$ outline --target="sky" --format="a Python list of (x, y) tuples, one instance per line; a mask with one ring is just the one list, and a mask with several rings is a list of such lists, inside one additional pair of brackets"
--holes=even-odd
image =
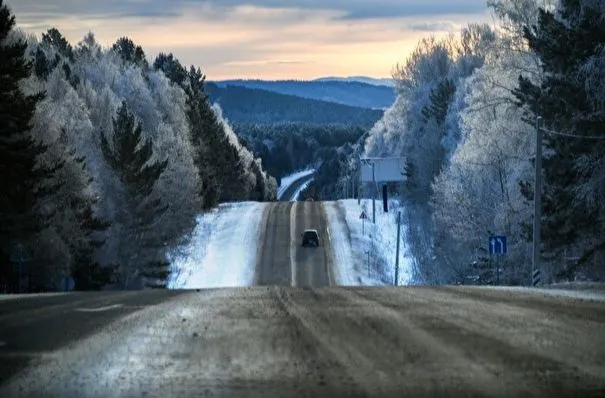
[(379, 78), (390, 77), (394, 66), (404, 61), (420, 38), (431, 35), (440, 36), (459, 31), (461, 27), (471, 22), (491, 22), (485, 0), (301, 0), (297, 1), (277, 0), (4, 0), (16, 15), (18, 27), (37, 36), (54, 26), (73, 44), (77, 44), (90, 30), (104, 47), (113, 44), (119, 37), (126, 36), (142, 47), (151, 61), (160, 52), (172, 52), (183, 64), (200, 66), (210, 80), (242, 78), (277, 79), (309, 79), (327, 76), (366, 76)]

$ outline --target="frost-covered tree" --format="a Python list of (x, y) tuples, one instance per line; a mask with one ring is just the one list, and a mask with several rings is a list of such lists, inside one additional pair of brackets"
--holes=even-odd
[(461, 137), (459, 114), (466, 106), (464, 99), (465, 81), (477, 68), (481, 68), (488, 57), (496, 39), (496, 33), (487, 25), (470, 25), (462, 30), (459, 37), (449, 36), (441, 40), (430, 38), (422, 39), (403, 65), (397, 65), (394, 74), (399, 95), (394, 105), (385, 112), (383, 119), (374, 126), (366, 143), (366, 154), (377, 156), (401, 156), (405, 158), (405, 180), (402, 186), (402, 197), (406, 204), (404, 217), (407, 224), (411, 226), (408, 235), (412, 251), (419, 263), (419, 279), (434, 282), (445, 282), (450, 275), (440, 271), (444, 268), (435, 254), (435, 232), (432, 220), (430, 202), (434, 193), (433, 183), (448, 165)]
[[(160, 286), (167, 273), (166, 253), (185, 239), (195, 226), (197, 214), (227, 198), (239, 200), (264, 200), (275, 195), (276, 181), (268, 176), (257, 159), (241, 144), (217, 109), (213, 109), (203, 90), (204, 78), (198, 68), (184, 69), (173, 56), (158, 56), (158, 68), (149, 68), (142, 48), (124, 36), (109, 48), (101, 47), (91, 32), (73, 47), (55, 27), (39, 38), (14, 31), (2, 38), (2, 67), (25, 68), (17, 75), (1, 74), (8, 83), (0, 88), (10, 96), (2, 109), (11, 109), (10, 117), (2, 118), (4, 122), (23, 117), (17, 129), (11, 128), (5, 131), (24, 139), (3, 141), (9, 145), (22, 145), (24, 151), (18, 155), (30, 163), (32, 181), (24, 173), (20, 188), (34, 190), (19, 206), (28, 206), (42, 223), (32, 229), (32, 254), (37, 261), (31, 268), (38, 274), (33, 284), (42, 289), (55, 288), (57, 280), (70, 273), (76, 280), (76, 289), (98, 289), (109, 283), (121, 286), (133, 286), (150, 279)], [(163, 165), (150, 193), (133, 181), (126, 181), (129, 170), (126, 163), (117, 162), (115, 128), (116, 110), (124, 105), (140, 126), (140, 146), (135, 151), (139, 156), (149, 151), (145, 166)], [(10, 173), (26, 170), (14, 167), (0, 178), (18, 180)], [(7, 33), (14, 24), (9, 13), (5, 12)], [(21, 113), (15, 112), (15, 104), (27, 106)], [(21, 57), (17, 62), (4, 62), (17, 54)], [(12, 198), (12, 193), (1, 196), (3, 201)], [(213, 136), (222, 144), (213, 146)], [(3, 262), (8, 254), (3, 244)], [(44, 98), (36, 96), (40, 92), (48, 93)]]
[[(605, 170), (604, 166), (605, 150), (605, 86), (603, 82), (605, 78), (605, 2), (598, 0), (562, 0), (555, 11), (540, 9), (538, 23), (524, 25), (525, 38), (530, 48), (539, 56), (544, 74), (544, 79), (537, 83), (523, 76), (519, 77), (519, 86), (515, 93), (521, 104), (526, 107), (530, 121), (541, 115), (547, 130), (544, 137), (545, 153), (543, 164), (545, 184), (543, 200), (543, 231), (545, 255), (556, 260), (560, 264), (560, 253), (566, 249), (577, 247), (581, 250), (580, 264), (592, 264), (594, 268), (602, 268), (605, 263), (605, 209), (604, 202)], [(563, 270), (559, 276), (572, 277), (573, 270)]]

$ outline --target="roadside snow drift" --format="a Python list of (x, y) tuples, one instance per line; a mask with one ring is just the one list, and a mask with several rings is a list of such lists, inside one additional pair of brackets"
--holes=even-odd
[(315, 173), (316, 169), (309, 169), (303, 171), (297, 172), (288, 176), (282, 177), (280, 185), (278, 188), (277, 198), (281, 201), (284, 193), (294, 182), (300, 179)]
[[(395, 259), (397, 235), (397, 227), (396, 222), (397, 212), (395, 208), (399, 203), (392, 200), (389, 204), (390, 213), (384, 213), (380, 201), (377, 201), (376, 218), (376, 225), (372, 224), (371, 200), (362, 200), (360, 206), (356, 200), (350, 199), (336, 202), (326, 203), (326, 212), (328, 216), (330, 235), (334, 256), (334, 270), (338, 285), (393, 285), (395, 275)], [(399, 261), (399, 285), (406, 285), (412, 283), (412, 270), (413, 262), (407, 250), (405, 225), (402, 224), (401, 231)], [(360, 216), (363, 210), (368, 218), (363, 222)]]
[(254, 202), (224, 204), (210, 212), (199, 216), (197, 220), (197, 225), (188, 244), (174, 252), (170, 257), (172, 272), (168, 287), (173, 289), (186, 288), (208, 288), (249, 286), (253, 284), (256, 258), (262, 215), (266, 204)]

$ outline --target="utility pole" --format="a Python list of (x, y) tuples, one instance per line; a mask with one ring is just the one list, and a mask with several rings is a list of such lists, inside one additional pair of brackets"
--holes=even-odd
[(372, 162), (372, 168), (373, 188), (373, 198), (372, 202), (373, 218), (373, 222), (375, 225), (375, 217), (376, 213), (375, 202), (377, 190), (376, 189), (375, 170), (375, 164), (376, 163)]
[(401, 211), (398, 211), (397, 218), (397, 232), (396, 253), (395, 274), (395, 280), (394, 282), (395, 286), (398, 286), (398, 282), (399, 262), (400, 238), (400, 231), (401, 223), (400, 221)]
[[(540, 268), (540, 254), (541, 232), (541, 211), (542, 177), (542, 131), (543, 119), (539, 115), (536, 120), (536, 144), (535, 167), (534, 201), (534, 214), (533, 237), (533, 258), (531, 275), (533, 276), (534, 271)], [(530, 286), (532, 285), (532, 281), (530, 279)]]

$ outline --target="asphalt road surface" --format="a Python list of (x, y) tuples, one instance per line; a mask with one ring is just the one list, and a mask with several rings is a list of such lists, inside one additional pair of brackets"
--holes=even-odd
[(0, 358), (2, 370), (0, 397), (402, 397), (601, 397), (605, 395), (605, 307), (602, 301), (583, 301), (555, 296), (473, 288), (327, 288), (255, 287), (182, 292), (156, 291), (121, 293), (76, 294), (0, 299)]
[[(332, 284), (332, 259), (330, 239), (327, 226), (327, 220), (322, 202), (305, 202), (275, 202), (268, 205), (263, 216), (261, 242), (257, 256), (256, 277), (256, 285), (315, 287), (328, 286)], [(305, 229), (318, 229), (320, 236), (321, 242), (319, 247), (302, 247), (301, 235)]]
[(297, 190), (306, 183), (313, 179), (316, 175), (312, 174), (311, 175), (305, 176), (294, 181), (282, 194), (280, 198), (280, 200), (288, 201), (293, 200), (293, 197)]

